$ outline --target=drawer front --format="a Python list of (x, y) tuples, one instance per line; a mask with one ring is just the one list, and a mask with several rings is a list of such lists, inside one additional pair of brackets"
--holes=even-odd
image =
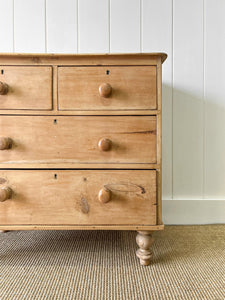
[(45, 225), (102, 225), (111, 225), (115, 224), (122, 225), (156, 225), (156, 171), (152, 170), (133, 171), (115, 170), (106, 171), (82, 170), (22, 170), (0, 170), (0, 225), (36, 225), (40, 224)]
[(118, 67), (105, 66), (103, 67), (58, 67), (58, 100), (59, 110), (142, 110), (146, 110), (156, 109), (156, 91), (157, 87), (156, 80), (156, 66), (124, 66)]
[(9, 167), (11, 163), (72, 163), (128, 163), (132, 164), (139, 163), (156, 163), (156, 116), (110, 116), (106, 117), (102, 116), (78, 116), (74, 117), (68, 116), (60, 116), (56, 117), (52, 116), (0, 116), (0, 126), (1, 130), (0, 145), (0, 163), (6, 163)]
[[(52, 108), (52, 67), (44, 67), (36, 66), (38, 67), (18, 66), (0, 66), (0, 94), (0, 109), (17, 110), (19, 109), (24, 110), (48, 110)], [(8, 87), (4, 91), (3, 85)]]

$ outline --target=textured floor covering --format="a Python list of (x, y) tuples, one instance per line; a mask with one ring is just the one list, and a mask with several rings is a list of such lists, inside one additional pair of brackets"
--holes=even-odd
[(0, 234), (0, 300), (23, 299), (94, 299), (98, 300), (113, 299), (127, 300), (152, 299), (218, 299), (225, 299), (225, 226), (221, 225), (206, 226), (167, 226), (164, 232), (158, 232), (154, 235), (156, 240), (153, 249), (155, 255), (151, 266), (145, 267), (139, 265), (139, 261), (135, 256), (136, 247), (135, 239), (136, 233), (128, 231), (123, 232), (113, 231), (21, 231)]

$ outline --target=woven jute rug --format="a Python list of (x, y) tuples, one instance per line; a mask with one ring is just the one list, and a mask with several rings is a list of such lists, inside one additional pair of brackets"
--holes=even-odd
[(127, 231), (19, 231), (0, 234), (0, 300), (21, 299), (90, 299), (103, 300), (107, 299), (132, 300), (144, 299), (148, 300), (155, 299), (208, 299), (225, 299), (225, 225), (208, 225), (206, 226), (167, 226), (165, 231), (155, 233), (155, 243), (153, 248), (154, 258), (151, 265), (146, 267), (141, 266), (135, 255), (137, 247), (135, 241), (136, 232)]

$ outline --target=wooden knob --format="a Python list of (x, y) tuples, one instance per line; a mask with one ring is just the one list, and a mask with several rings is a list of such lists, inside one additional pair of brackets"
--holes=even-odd
[(8, 85), (5, 83), (0, 81), (0, 95), (4, 95), (8, 93)]
[(108, 189), (104, 187), (105, 188), (103, 188), (99, 191), (98, 198), (101, 203), (106, 203), (110, 201), (111, 199), (111, 191)]
[(104, 83), (100, 85), (99, 88), (99, 92), (100, 96), (106, 98), (110, 96), (112, 92), (112, 88), (110, 84), (106, 83)]
[(99, 149), (102, 151), (109, 151), (111, 148), (112, 144), (111, 140), (110, 140), (106, 138), (103, 138), (99, 140), (98, 145)]
[(0, 137), (0, 150), (3, 150), (10, 149), (12, 145), (12, 140), (10, 138), (6, 137)]
[(0, 202), (2, 202), (6, 201), (6, 200), (11, 198), (12, 194), (12, 192), (11, 188), (7, 187), (4, 187), (0, 189)]

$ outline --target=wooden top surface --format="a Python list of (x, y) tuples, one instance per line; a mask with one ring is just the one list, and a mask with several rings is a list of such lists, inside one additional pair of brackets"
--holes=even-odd
[(74, 59), (78, 58), (83, 59), (91, 59), (92, 57), (101, 58), (107, 58), (111, 59), (126, 58), (126, 59), (133, 58), (140, 59), (138, 58), (151, 59), (155, 59), (159, 57), (161, 58), (161, 62), (163, 63), (166, 59), (168, 54), (160, 52), (158, 53), (113, 53), (91, 54), (93, 53), (87, 54), (64, 54), (42, 53), (0, 53), (0, 64), (2, 59), (7, 58), (19, 58), (24, 59), (29, 58), (34, 60), (39, 58), (40, 59), (45, 58), (43, 59), (54, 60), (62, 59), (66, 57), (70, 59)]

